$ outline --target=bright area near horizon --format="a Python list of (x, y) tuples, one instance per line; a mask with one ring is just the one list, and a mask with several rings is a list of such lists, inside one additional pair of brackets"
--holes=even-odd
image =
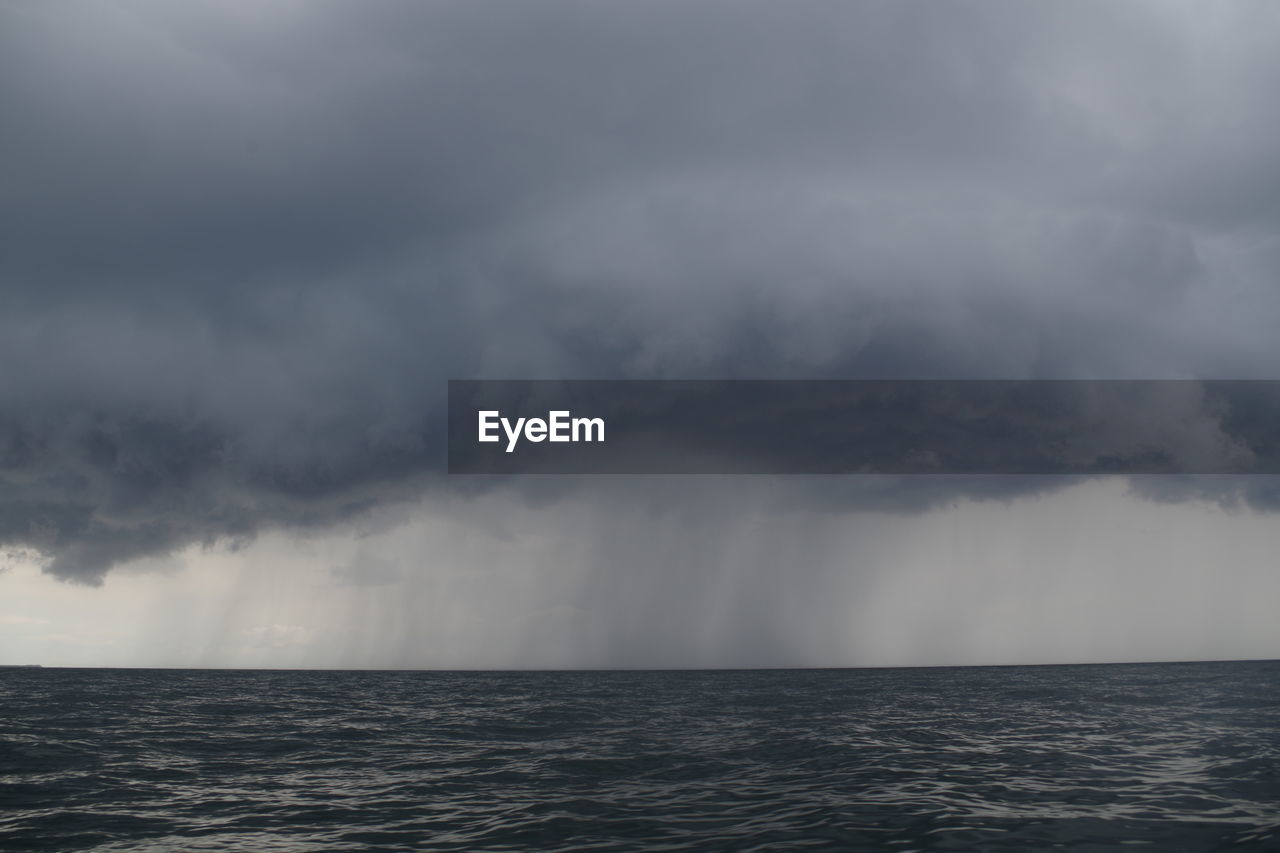
[(1130, 496), (1123, 479), (1094, 481), (1012, 503), (963, 501), (925, 514), (838, 513), (792, 518), (748, 497), (716, 526), (643, 510), (604, 513), (581, 501), (532, 506), (498, 493), (434, 510), (419, 504), (375, 525), (308, 535), (272, 532), (239, 549), (190, 547), (171, 558), (137, 561), (110, 573), (99, 588), (61, 582), (41, 573), (34, 560), (11, 556), (0, 579), (0, 663), (55, 666), (337, 668), (517, 668), (964, 665), (1280, 658), (1279, 574), (1273, 569), (1280, 529), (1267, 515), (1200, 502), (1165, 504)]

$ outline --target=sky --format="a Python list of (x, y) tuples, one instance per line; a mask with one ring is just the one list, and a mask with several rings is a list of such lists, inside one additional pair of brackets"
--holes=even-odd
[(1274, 379), (1280, 358), (1280, 99), (1280, 7), (1266, 1), (1025, 3), (1009, 0), (797, 2), (188, 2), (72, 2), (0, 6), (0, 663), (126, 666), (549, 667), (915, 665), (1280, 657), (1280, 626), (1262, 605), (1280, 594), (1280, 483), (1272, 477), (918, 479), (882, 477), (465, 478), (444, 474), (445, 380), (533, 378)]

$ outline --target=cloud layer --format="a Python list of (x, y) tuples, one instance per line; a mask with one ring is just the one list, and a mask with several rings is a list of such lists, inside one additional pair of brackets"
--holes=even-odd
[[(112, 565), (197, 542), (249, 537), (266, 527), (326, 527), (393, 503), (469, 487), (442, 478), (444, 379), (574, 377), (1274, 378), (1279, 216), (1280, 10), (1263, 3), (1087, 2), (1059, 6), (991, 2), (593, 3), (182, 4), (18, 4), (0, 11), (0, 103), (7, 125), (0, 175), (0, 542), (39, 549), (54, 576), (95, 583)], [(1139, 484), (1147, 495), (1273, 502), (1274, 486), (1257, 481)], [(882, 505), (925, 506), (946, 498), (932, 493)], [(886, 501), (881, 486), (848, 485), (854, 491)], [(987, 486), (958, 484), (954, 493), (982, 495)]]

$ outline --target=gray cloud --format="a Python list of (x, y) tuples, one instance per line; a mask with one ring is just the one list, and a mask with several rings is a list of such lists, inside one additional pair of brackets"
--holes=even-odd
[[(0, 541), (40, 549), (55, 576), (94, 583), (115, 563), (197, 542), (250, 536), (268, 526), (322, 527), (402, 500), (464, 487), (441, 478), (443, 380), (464, 377), (729, 377), (1266, 378), (1280, 351), (1267, 318), (1275, 316), (1277, 184), (1280, 117), (1269, 82), (1280, 72), (1276, 12), (1262, 4), (1081, 3), (1061, 6), (987, 3), (387, 3), (365, 8), (340, 3), (15, 5), (0, 11), (0, 100), (7, 126), (0, 166)], [(945, 489), (900, 483), (808, 486), (820, 506), (828, 491), (856, 493), (837, 506), (921, 508), (951, 499), (1047, 488), (971, 482)], [(1275, 504), (1273, 486), (1254, 480), (1205, 486), (1137, 485), (1138, 493)]]

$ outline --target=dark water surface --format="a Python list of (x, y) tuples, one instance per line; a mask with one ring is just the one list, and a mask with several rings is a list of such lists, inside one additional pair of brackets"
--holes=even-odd
[(1280, 662), (890, 670), (517, 673), (318, 672), (126, 670), (0, 670), (0, 848), (23, 850), (444, 850), (707, 851), (1128, 849), (1177, 850), (1280, 850)]

